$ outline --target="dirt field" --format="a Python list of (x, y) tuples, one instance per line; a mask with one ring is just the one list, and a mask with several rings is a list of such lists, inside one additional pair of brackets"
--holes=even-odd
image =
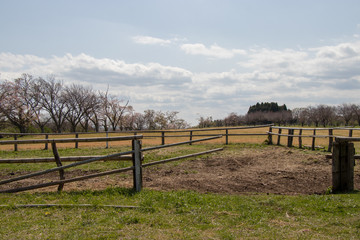
[[(206, 159), (195, 160), (191, 160), (174, 167), (166, 166), (162, 166), (157, 168), (145, 169), (144, 174), (144, 187), (160, 190), (183, 189), (189, 189), (201, 192), (240, 194), (249, 193), (303, 194), (320, 194), (325, 193), (332, 184), (331, 171), (331, 159), (326, 159), (323, 154), (310, 154), (298, 149), (291, 149), (283, 147), (268, 147), (263, 149), (246, 149), (239, 154), (233, 155), (229, 155), (225, 150), (223, 153), (210, 156)], [(359, 166), (356, 166), (355, 179), (355, 189), (360, 189), (360, 175)]]
[[(312, 153), (302, 150), (283, 147), (270, 146), (263, 148), (247, 148), (235, 153), (224, 150), (223, 152), (212, 154), (205, 158), (183, 161), (179, 163), (172, 163), (154, 166), (143, 169), (143, 185), (145, 189), (168, 190), (173, 190), (184, 189), (202, 192), (237, 194), (258, 193), (293, 194), (324, 194), (331, 185), (331, 159), (326, 159), (324, 155), (320, 153)], [(129, 173), (128, 175), (116, 175), (92, 179), (84, 182), (65, 184), (64, 190), (101, 189), (112, 186), (132, 187), (132, 178)], [(358, 160), (355, 169), (355, 189), (360, 190), (360, 169)], [(91, 173), (78, 170), (65, 172), (66, 178), (84, 175)], [(24, 183), (17, 183), (16, 185), (47, 181), (48, 179), (38, 178), (28, 180)], [(0, 179), (5, 179), (10, 177), (11, 173), (0, 173)], [(35, 191), (56, 191), (57, 187), (52, 187)], [(46, 178), (58, 179), (57, 172)], [(0, 186), (0, 189), (4, 189), (4, 186)], [(21, 173), (15, 173), (16, 176)]]

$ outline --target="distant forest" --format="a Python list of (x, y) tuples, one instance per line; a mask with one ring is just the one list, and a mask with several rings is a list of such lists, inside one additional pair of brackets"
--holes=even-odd
[(323, 127), (330, 126), (353, 126), (360, 125), (360, 105), (358, 104), (345, 103), (335, 106), (331, 106), (323, 104), (315, 106), (310, 106), (301, 108), (287, 109), (286, 104), (280, 105), (275, 102), (264, 102), (258, 103), (249, 107), (248, 113), (244, 115), (240, 115), (235, 113), (231, 113), (223, 119), (214, 119), (211, 117), (199, 117), (199, 127), (213, 127), (232, 126), (247, 125), (266, 124), (273, 123), (279, 125), (293, 125)]
[(260, 102), (262, 103), (258, 103), (249, 107), (248, 114), (249, 114), (257, 112), (276, 112), (287, 111), (287, 108), (285, 104), (281, 106), (277, 105), (279, 104), (275, 102), (268, 103), (270, 102)]

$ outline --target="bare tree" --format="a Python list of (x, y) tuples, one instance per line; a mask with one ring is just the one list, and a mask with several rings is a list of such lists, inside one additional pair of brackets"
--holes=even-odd
[(110, 124), (113, 131), (116, 131), (117, 127), (119, 127), (121, 131), (123, 127), (121, 120), (122, 121), (123, 116), (127, 109), (129, 101), (127, 101), (125, 105), (121, 104), (122, 100), (120, 100), (117, 96), (111, 95), (109, 95), (107, 91), (106, 93), (101, 96), (102, 104), (101, 103), (102, 109), (103, 120), (105, 131), (109, 130), (108, 129), (108, 123)]
[(87, 132), (89, 128), (90, 122), (92, 123), (94, 127), (96, 132), (99, 132), (100, 128), (101, 105), (101, 102), (100, 95), (95, 92), (91, 90), (87, 95), (87, 103), (85, 103), (89, 106), (85, 108), (85, 115), (83, 119), (80, 123), (84, 130), (85, 131)]
[(144, 111), (144, 116), (143, 114), (145, 124), (145, 128), (149, 130), (155, 130), (156, 128), (156, 123), (155, 119), (156, 117), (156, 112), (155, 110), (151, 110), (149, 109)]
[(319, 117), (319, 120), (323, 126), (324, 128), (327, 125), (331, 124), (332, 122), (335, 118), (335, 108), (333, 107), (321, 104), (316, 109), (317, 113)]
[(296, 108), (292, 110), (293, 117), (299, 125), (300, 123), (302, 127), (303, 126), (307, 123), (309, 122), (309, 108)]
[(139, 113), (134, 113), (133, 115), (134, 119), (133, 123), (134, 125), (134, 129), (139, 130), (143, 130), (145, 127), (145, 119), (143, 114)]
[(167, 122), (167, 129), (182, 129), (190, 126), (189, 125), (184, 119), (182, 119), (178, 118), (177, 114), (180, 112), (174, 111), (167, 111), (165, 114)]
[(357, 122), (358, 120), (358, 124), (360, 127), (360, 105), (354, 104), (352, 104), (351, 107), (355, 117), (356, 117)]
[(34, 118), (34, 113), (29, 103), (31, 97), (25, 87), (23, 86), (29, 84), (32, 80), (32, 76), (24, 74), (21, 78), (15, 79), (15, 82), (6, 81), (0, 84), (0, 99), (1, 97), (0, 111), (6, 118), (12, 124), (18, 128), (21, 133), (26, 133), (31, 125)]
[(224, 120), (225, 127), (226, 126), (237, 126), (241, 124), (241, 116), (239, 116), (235, 113), (233, 112), (229, 114)]
[(343, 103), (337, 107), (337, 111), (339, 115), (345, 122), (345, 126), (348, 126), (350, 121), (354, 117), (355, 113), (354, 113), (352, 104)]
[(69, 109), (67, 105), (67, 100), (64, 96), (64, 87), (62, 82), (56, 80), (54, 76), (49, 76), (48, 82), (40, 77), (36, 83), (38, 88), (39, 94), (40, 103), (42, 107), (50, 116), (52, 120), (55, 125), (56, 131), (60, 133), (62, 132), (64, 123), (68, 114), (69, 114)]
[(66, 104), (69, 111), (66, 117), (71, 126), (71, 131), (75, 132), (77, 131), (77, 127), (80, 123), (86, 132), (89, 126), (89, 122), (90, 120), (88, 116), (91, 111), (94, 110), (95, 105), (98, 103), (97, 98), (91, 88), (86, 88), (81, 85), (73, 84), (65, 88), (64, 95), (66, 99)]

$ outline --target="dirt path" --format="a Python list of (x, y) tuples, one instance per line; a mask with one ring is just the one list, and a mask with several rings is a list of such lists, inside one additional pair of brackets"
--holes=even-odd
[[(143, 170), (143, 182), (144, 188), (160, 190), (175, 190), (184, 189), (202, 192), (238, 194), (255, 193), (300, 194), (323, 194), (331, 185), (331, 159), (326, 159), (324, 155), (320, 153), (309, 153), (305, 151), (297, 149), (291, 149), (283, 147), (271, 146), (263, 148), (247, 148), (235, 153), (225, 150), (222, 152), (210, 155), (206, 158), (183, 161), (180, 163), (172, 163), (145, 168)], [(130, 174), (126, 175), (116, 175), (92, 179), (82, 182), (65, 184), (64, 191), (87, 189), (103, 189), (111, 186), (132, 187), (132, 178)], [(360, 165), (358, 161), (355, 170), (355, 189), (360, 189)], [(66, 171), (66, 178), (84, 175), (91, 173), (78, 170), (70, 172)], [(43, 179), (35, 178), (28, 181), (26, 184), (36, 181), (46, 181), (49, 179)], [(35, 191), (56, 191), (56, 187), (55, 187)], [(58, 176), (56, 172), (47, 178), (57, 179)], [(0, 174), (0, 179), (4, 179), (10, 177)]]

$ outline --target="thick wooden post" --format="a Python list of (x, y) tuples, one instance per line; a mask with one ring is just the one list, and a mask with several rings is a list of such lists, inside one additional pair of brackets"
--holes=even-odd
[(134, 152), (133, 155), (133, 164), (134, 168), (133, 173), (133, 187), (136, 192), (140, 192), (142, 188), (142, 162), (141, 164), (142, 158), (141, 145), (141, 141), (137, 139), (133, 139), (135, 140), (132, 140), (132, 148)]
[(279, 128), (278, 133), (279, 134), (277, 140), (277, 145), (280, 145), (281, 137), (282, 130), (283, 129)]
[(349, 137), (352, 137), (353, 135), (353, 129), (349, 129)]
[(345, 192), (354, 190), (354, 157), (355, 151), (353, 143), (345, 142), (336, 142), (333, 144), (332, 165), (332, 188), (333, 192)]
[(161, 145), (165, 145), (165, 133), (163, 130), (161, 133), (161, 137), (162, 141)]
[(302, 136), (301, 138), (302, 133), (302, 129), (300, 129), (299, 132), (299, 148), (302, 148)]
[[(18, 151), (18, 144), (16, 143), (14, 143), (14, 151)], [(15, 133), (14, 138), (15, 142), (17, 140), (17, 136)]]
[(270, 125), (269, 129), (268, 138), (268, 145), (272, 145), (273, 144), (272, 137), (272, 128)]
[[(59, 154), (57, 149), (56, 144), (55, 142), (52, 142), (52, 148), (56, 164), (57, 164), (57, 167), (61, 167), (62, 165)], [(64, 180), (65, 179), (64, 174), (64, 169), (60, 169), (59, 172), (59, 174), (60, 180)], [(59, 183), (58, 190), (59, 192), (62, 191), (64, 185), (62, 182), (60, 185)]]
[(315, 145), (316, 133), (316, 129), (313, 130), (312, 147), (311, 145), (312, 150), (315, 150)]
[(332, 151), (333, 141), (333, 136), (332, 138), (333, 134), (333, 129), (329, 129), (328, 131), (329, 139), (328, 152), (331, 152)]

